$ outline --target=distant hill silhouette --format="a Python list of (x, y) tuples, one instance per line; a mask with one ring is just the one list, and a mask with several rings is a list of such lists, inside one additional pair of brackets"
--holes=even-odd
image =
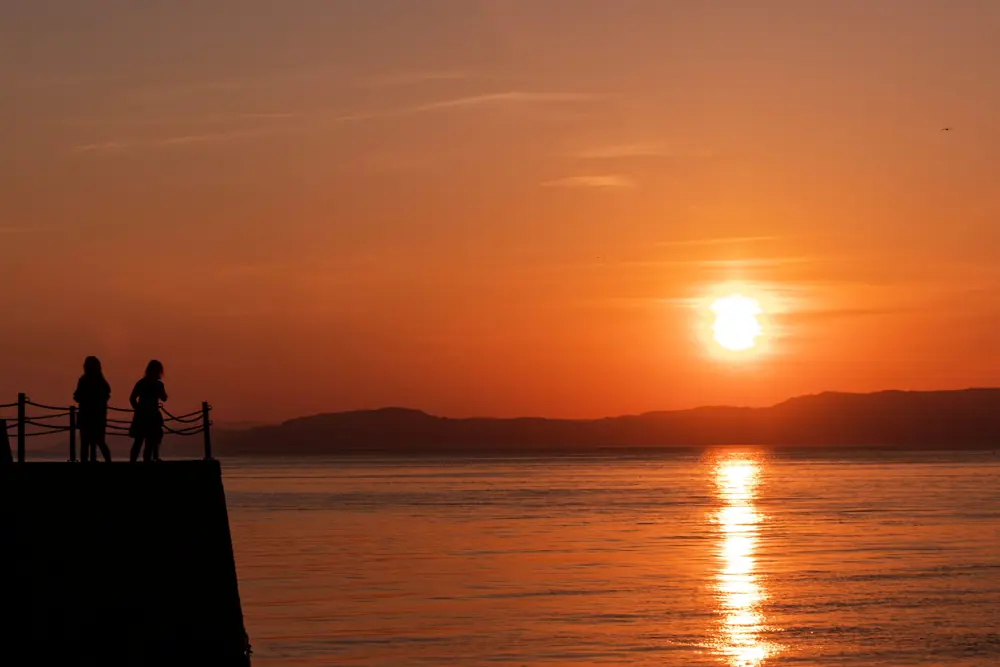
[(529, 418), (503, 419), (481, 418), (451, 419), (402, 408), (324, 414), (290, 420), (279, 425), (218, 432), (219, 453), (231, 455), (312, 455), (379, 454), (410, 455), (476, 455), (546, 453), (584, 453), (596, 450), (743, 445), (897, 447), (933, 449), (992, 448), (1000, 441), (1000, 389), (970, 389), (957, 391), (910, 392), (890, 391), (867, 394), (829, 393), (799, 397), (765, 408), (708, 407), (588, 420)]

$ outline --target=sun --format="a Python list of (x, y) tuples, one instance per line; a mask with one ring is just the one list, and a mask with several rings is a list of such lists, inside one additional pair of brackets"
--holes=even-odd
[(712, 329), (715, 341), (726, 350), (737, 352), (749, 350), (756, 345), (755, 339), (763, 334), (763, 330), (757, 318), (762, 312), (759, 304), (756, 300), (737, 294), (717, 299), (710, 307), (715, 316), (715, 320)]

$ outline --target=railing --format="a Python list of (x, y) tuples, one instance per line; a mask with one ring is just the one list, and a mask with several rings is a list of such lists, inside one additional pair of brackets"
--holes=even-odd
[[(26, 438), (68, 432), (70, 461), (77, 461), (77, 406), (59, 407), (32, 402), (24, 393), (19, 393), (17, 403), (0, 404), (0, 409), (17, 409), (17, 417), (14, 424), (0, 418), (0, 445), (8, 443), (10, 431), (15, 431), (17, 447), (17, 463), (25, 462)], [(180, 436), (203, 435), (205, 460), (212, 460), (211, 424), (210, 415), (211, 407), (207, 402), (203, 402), (200, 410), (177, 416), (171, 414), (161, 404), (160, 409), (163, 416), (164, 433)], [(106, 435), (114, 437), (129, 437), (131, 420), (109, 416), (107, 420)], [(108, 407), (109, 415), (132, 414), (133, 410), (113, 407)], [(0, 446), (0, 456), (7, 458), (10, 444), (5, 447)], [(95, 461), (95, 446), (91, 443), (90, 460)], [(28, 414), (28, 407), (45, 412), (40, 414)]]

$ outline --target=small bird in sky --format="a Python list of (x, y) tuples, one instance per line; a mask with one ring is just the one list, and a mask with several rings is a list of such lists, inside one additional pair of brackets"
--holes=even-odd
[(945, 127), (941, 129), (941, 131), (948, 132), (949, 132), (953, 129), (950, 127)]

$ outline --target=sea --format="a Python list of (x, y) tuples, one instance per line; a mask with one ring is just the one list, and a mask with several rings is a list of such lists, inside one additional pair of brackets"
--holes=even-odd
[(772, 665), (972, 667), (1000, 665), (1000, 458), (993, 453), (729, 449), (674, 451), (655, 456), (465, 459), (231, 459), (222, 462), (244, 615), (256, 667), (357, 665), (386, 666), (620, 665), (764, 667)]

